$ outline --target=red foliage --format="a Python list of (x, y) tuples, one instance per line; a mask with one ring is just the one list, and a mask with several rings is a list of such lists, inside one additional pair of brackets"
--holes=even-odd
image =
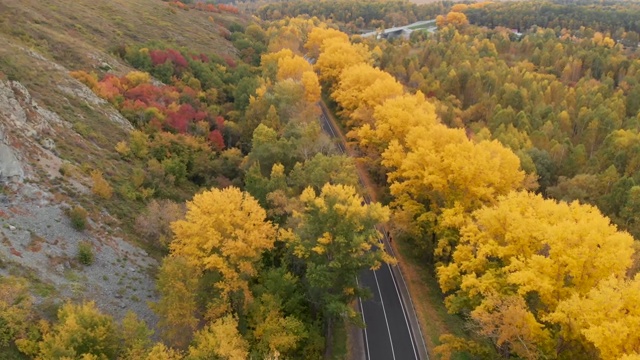
[(189, 7), (183, 3), (179, 1), (174, 1), (168, 4), (171, 6), (174, 6), (179, 8), (183, 10), (189, 10)]
[(224, 140), (220, 131), (221, 130), (214, 130), (209, 133), (208, 139), (215, 148), (219, 151), (223, 150), (225, 147)]
[(159, 119), (155, 117), (151, 119), (147, 125), (149, 130), (146, 131), (150, 132), (157, 132), (162, 131), (163, 127), (163, 122)]
[(206, 119), (208, 115), (206, 112), (196, 110), (192, 105), (188, 104), (182, 104), (177, 111), (168, 111), (166, 115), (165, 124), (168, 129), (175, 131), (179, 133), (186, 133), (188, 129), (189, 124), (197, 122)]
[(194, 10), (195, 9), (201, 11), (218, 13), (221, 11), (213, 4), (201, 2), (198, 2), (193, 5)]
[(186, 86), (182, 89), (181, 98), (185, 98), (185, 97), (193, 100), (194, 102), (198, 97), (198, 91), (197, 91), (192, 88), (188, 86)]
[(226, 12), (235, 14), (239, 13), (239, 12), (238, 8), (232, 5), (226, 4), (218, 4), (219, 11), (220, 10)]
[(162, 102), (161, 99), (162, 99), (167, 87), (158, 87), (152, 84), (145, 83), (128, 90), (124, 95), (126, 99), (130, 100), (134, 100), (141, 101), (150, 106), (153, 103)]
[(188, 62), (181, 53), (173, 49), (169, 49), (165, 50), (152, 50), (148, 53), (154, 66), (158, 66), (170, 61), (175, 65), (176, 69), (180, 70), (188, 67)]
[(224, 125), (225, 119), (221, 116), (217, 116), (215, 119), (216, 125), (216, 129), (223, 131), (224, 127)]
[(188, 67), (188, 63), (181, 53), (177, 51), (172, 49), (168, 49), (167, 51), (169, 58), (175, 65), (179, 67), (184, 68)]
[(156, 66), (164, 64), (167, 60), (168, 58), (167, 54), (164, 51), (160, 50), (152, 50), (148, 53), (151, 59), (153, 65)]
[(236, 62), (232, 57), (227, 54), (223, 54), (222, 56), (224, 60), (227, 64), (229, 67), (234, 68), (238, 65), (237, 64)]
[(118, 95), (120, 95), (123, 89), (120, 78), (119, 78), (112, 74), (107, 74), (103, 80), (97, 84), (95, 90), (97, 94), (101, 97), (111, 101)]

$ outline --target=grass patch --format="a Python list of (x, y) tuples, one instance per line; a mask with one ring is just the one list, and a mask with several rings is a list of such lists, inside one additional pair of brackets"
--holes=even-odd
[(78, 261), (83, 265), (88, 266), (92, 265), (94, 261), (93, 247), (91, 243), (87, 241), (83, 241), (79, 243), (77, 257)]
[(347, 344), (347, 327), (346, 321), (339, 321), (334, 324), (334, 328), (332, 350), (332, 354), (331, 359), (337, 360), (341, 360), (346, 359), (348, 351)]
[(69, 210), (68, 215), (70, 219), (72, 227), (78, 231), (82, 231), (86, 228), (87, 224), (87, 219), (88, 213), (82, 206), (76, 206)]
[(45, 298), (47, 298), (57, 293), (57, 292), (56, 288), (52, 285), (44, 283), (40, 281), (34, 281), (34, 279), (30, 280), (31, 289), (33, 293), (40, 297)]
[[(439, 337), (447, 333), (464, 338), (469, 338), (469, 334), (464, 331), (465, 321), (460, 316), (449, 314), (444, 304), (444, 298), (430, 265), (418, 256), (413, 246), (405, 241), (400, 240), (392, 242), (401, 269), (407, 283), (417, 314), (430, 357), (436, 358), (434, 347), (440, 344)], [(474, 359), (463, 354), (455, 354), (453, 360), (469, 360)]]

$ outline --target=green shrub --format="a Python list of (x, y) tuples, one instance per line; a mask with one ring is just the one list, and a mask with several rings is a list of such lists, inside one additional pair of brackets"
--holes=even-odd
[(69, 219), (70, 217), (72, 227), (77, 230), (81, 231), (85, 229), (87, 224), (87, 216), (88, 214), (86, 210), (80, 206), (74, 206), (68, 213)]
[(87, 241), (81, 241), (78, 247), (78, 255), (77, 253), (78, 261), (82, 264), (88, 266), (92, 264), (94, 260), (93, 248), (91, 243)]

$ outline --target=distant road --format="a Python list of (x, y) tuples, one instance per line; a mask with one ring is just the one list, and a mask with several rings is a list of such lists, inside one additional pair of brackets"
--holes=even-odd
[[(413, 305), (411, 301), (407, 287), (402, 275), (397, 267), (385, 264), (375, 271), (370, 270), (362, 271), (358, 279), (359, 284), (370, 289), (372, 297), (366, 301), (358, 300), (358, 304), (366, 326), (362, 333), (364, 339), (366, 360), (425, 360), (429, 359)], [(340, 140), (338, 132), (333, 126), (326, 111), (326, 107), (321, 105), (322, 112), (321, 123), (323, 130), (333, 138)], [(380, 244), (389, 254), (394, 255), (387, 236), (381, 231), (385, 235)], [(342, 153), (346, 155), (346, 149), (341, 140), (335, 143)], [(365, 194), (365, 199), (369, 204), (370, 198)]]
[(389, 28), (379, 31), (377, 30), (361, 34), (360, 37), (394, 38), (399, 37), (404, 37), (408, 38), (413, 31), (420, 30), (425, 30), (430, 33), (435, 32), (437, 28), (435, 20), (425, 20), (423, 21), (418, 21), (404, 26), (394, 27)]

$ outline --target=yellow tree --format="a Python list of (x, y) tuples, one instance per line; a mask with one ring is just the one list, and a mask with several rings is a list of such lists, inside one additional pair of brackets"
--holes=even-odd
[(272, 52), (266, 53), (261, 56), (261, 67), (264, 75), (271, 80), (275, 80), (278, 70), (278, 64), (280, 60), (294, 58), (294, 53), (290, 49), (286, 48), (276, 52)]
[[(521, 345), (515, 344), (525, 338), (532, 344), (538, 344), (538, 350), (553, 358), (563, 351), (587, 352), (589, 347), (579, 343), (560, 347), (550, 346), (562, 337), (562, 330), (549, 326), (551, 322), (558, 322), (558, 315), (553, 315), (564, 301), (575, 295), (585, 295), (602, 280), (612, 275), (623, 277), (631, 262), (633, 238), (629, 234), (617, 231), (616, 227), (594, 207), (577, 203), (559, 203), (528, 192), (513, 192), (500, 198), (497, 204), (476, 210), (460, 229), (460, 240), (453, 254), (452, 262), (437, 269), (438, 281), (443, 291), (449, 294), (444, 302), (450, 312), (471, 311), (471, 316), (481, 324), (481, 332), (495, 333), (496, 346), (514, 351)], [(526, 349), (521, 348), (520, 356), (525, 356)], [(515, 324), (512, 316), (520, 318)], [(513, 300), (513, 296), (522, 298)]]
[(419, 91), (415, 94), (406, 94), (388, 99), (382, 104), (375, 107), (373, 115), (374, 122), (373, 126), (365, 124), (354, 132), (361, 146), (374, 146), (380, 154), (384, 152), (392, 140), (397, 140), (400, 145), (404, 146), (407, 136), (411, 130), (417, 127), (427, 128), (428, 129), (439, 122), (437, 118), (434, 105), (427, 101), (422, 93)]
[(93, 182), (92, 192), (102, 198), (106, 199), (110, 199), (113, 194), (113, 190), (109, 183), (105, 180), (101, 171), (97, 170), (93, 170), (91, 173), (91, 177)]
[(111, 317), (101, 313), (92, 301), (84, 304), (76, 305), (67, 302), (58, 311), (58, 321), (49, 331), (45, 333), (39, 345), (40, 351), (37, 358), (42, 360), (55, 359), (88, 358), (104, 360), (117, 358), (120, 336)]
[(25, 337), (28, 326), (33, 320), (32, 304), (33, 300), (29, 293), (28, 284), (24, 279), (13, 277), (0, 277), (0, 325), (0, 348), (9, 346), (14, 341), (19, 338)]
[(158, 325), (161, 330), (162, 337), (169, 345), (179, 348), (185, 348), (191, 340), (193, 332), (198, 325), (196, 296), (201, 275), (199, 267), (189, 263), (182, 256), (165, 257), (159, 270), (158, 279), (156, 283), (156, 287), (161, 296), (160, 300), (156, 303), (151, 304), (151, 308), (159, 316), (160, 320)]
[(221, 275), (221, 280), (215, 285), (221, 292), (223, 299), (235, 292), (239, 291), (243, 293), (245, 301), (250, 301), (251, 295), (248, 286), (248, 281), (257, 274), (257, 266), (264, 251), (272, 248), (276, 237), (276, 227), (266, 220), (266, 212), (251, 195), (234, 187), (229, 187), (222, 190), (214, 189), (195, 195), (192, 201), (187, 202), (187, 213), (185, 219), (171, 223), (175, 236), (174, 240), (170, 245), (172, 256), (183, 256), (188, 262), (202, 271), (215, 271)]
[(345, 42), (349, 42), (348, 35), (338, 30), (333, 29), (329, 28), (316, 27), (311, 30), (308, 36), (307, 42), (305, 43), (304, 47), (307, 51), (307, 55), (312, 58), (317, 59), (324, 41), (331, 38), (336, 38)]
[(403, 86), (395, 80), (395, 78), (389, 74), (366, 63), (361, 63), (345, 68), (339, 78), (339, 82), (337, 88), (333, 91), (332, 96), (342, 109), (342, 114), (351, 120), (347, 123), (351, 127), (359, 127), (366, 123), (371, 123), (374, 107), (380, 105), (387, 99), (402, 95), (404, 91)]
[(122, 340), (124, 349), (122, 357), (126, 359), (143, 359), (150, 349), (152, 343), (151, 338), (154, 332), (148, 328), (145, 322), (139, 319), (135, 313), (129, 311), (122, 320), (121, 329)]
[(302, 72), (302, 76), (301, 80), (304, 87), (305, 93), (305, 100), (311, 103), (315, 103), (319, 101), (321, 96), (321, 88), (318, 77), (313, 71), (307, 71), (303, 73)]
[(161, 343), (157, 343), (152, 347), (147, 355), (144, 359), (147, 360), (179, 360), (184, 359), (182, 355), (179, 351), (169, 348)]
[(290, 351), (296, 349), (301, 339), (307, 336), (304, 323), (292, 315), (284, 316), (281, 301), (278, 297), (272, 294), (266, 293), (260, 296), (254, 303), (250, 313), (250, 324), (253, 328), (250, 335), (255, 339), (255, 350), (264, 358), (274, 357), (278, 354), (285, 355)]
[(343, 70), (353, 65), (361, 63), (368, 63), (370, 60), (370, 55), (368, 49), (362, 44), (352, 44), (341, 38), (329, 38), (324, 41), (321, 50), (320, 54), (315, 65), (315, 69), (320, 72), (320, 80), (324, 83), (332, 87), (336, 84)]
[[(496, 141), (483, 141), (477, 144), (467, 138), (465, 131), (461, 129), (450, 129), (438, 123), (429, 128), (419, 127), (412, 129), (406, 137), (404, 146), (397, 140), (392, 140), (383, 155), (382, 164), (392, 170), (387, 174), (391, 193), (394, 197), (394, 219), (401, 230), (418, 239), (418, 244), (432, 252), (436, 244), (432, 243), (434, 231), (441, 232), (445, 229), (457, 227), (463, 215), (480, 207), (495, 202), (496, 198), (522, 186), (525, 175), (520, 166), (519, 158), (511, 151)], [(437, 242), (437, 255), (445, 259), (449, 256), (454, 239), (442, 236)], [(446, 215), (446, 219), (440, 217)]]
[(238, 330), (238, 320), (231, 315), (227, 315), (214, 321), (195, 334), (194, 343), (189, 349), (187, 359), (192, 360), (224, 359), (225, 360), (245, 360), (249, 358), (249, 345), (241, 335)]
[(454, 25), (456, 27), (460, 27), (468, 24), (469, 23), (467, 18), (465, 14), (461, 12), (454, 11), (450, 11), (446, 16), (446, 23)]
[(640, 350), (640, 277), (636, 276), (632, 281), (619, 276), (612, 276), (603, 280), (593, 289), (583, 296), (576, 294), (560, 303), (553, 314), (548, 317), (549, 321), (561, 325), (563, 338), (581, 340), (585, 338), (595, 346), (599, 353), (600, 358), (605, 360), (614, 359), (619, 359), (625, 356), (637, 356)]
[(308, 72), (313, 72), (313, 67), (310, 63), (300, 56), (295, 55), (292, 57), (283, 57), (279, 59), (277, 65), (278, 69), (277, 73), (276, 78), (279, 81), (290, 78), (298, 81), (302, 80), (303, 73)]

